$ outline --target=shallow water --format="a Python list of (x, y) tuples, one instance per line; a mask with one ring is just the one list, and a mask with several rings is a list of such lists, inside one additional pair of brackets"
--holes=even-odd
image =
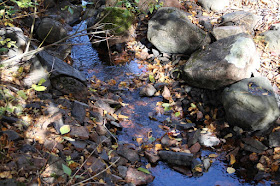
[[(162, 136), (165, 132), (157, 127), (162, 123), (159, 121), (154, 121), (149, 119), (148, 114), (153, 111), (158, 101), (162, 101), (162, 98), (156, 97), (149, 98), (145, 97), (144, 98), (139, 96), (139, 90), (130, 91), (128, 90), (122, 90), (122, 96), (123, 102), (129, 104), (128, 106), (122, 108), (121, 113), (124, 115), (129, 116), (130, 121), (121, 123), (124, 128), (119, 134), (118, 139), (125, 142), (134, 143), (136, 142), (132, 139), (140, 136), (145, 136), (147, 132), (152, 131), (153, 137), (157, 138)], [(106, 66), (99, 60), (97, 51), (95, 50), (89, 42), (88, 36), (82, 36), (69, 40), (73, 43), (84, 43), (84, 45), (75, 45), (72, 49), (72, 58), (74, 62), (73, 66), (78, 69), (84, 72), (89, 80), (93, 75), (103, 81), (114, 79), (118, 82), (128, 80), (133, 77), (127, 73), (131, 73), (135, 75), (140, 75), (145, 69), (143, 68), (139, 69), (140, 65), (135, 60), (122, 66)], [(219, 185), (223, 186), (244, 185), (254, 185), (256, 184), (245, 183), (244, 179), (238, 178), (236, 174), (228, 174), (226, 171), (227, 166), (222, 160), (224, 155), (220, 155), (212, 164), (208, 171), (204, 173), (202, 177), (189, 177), (179, 173), (170, 168), (165, 162), (159, 162), (157, 166), (151, 168), (150, 170), (155, 177), (155, 180), (148, 185), (159, 185), (163, 186), (166, 185), (170, 186), (174, 185)], [(73, 30), (78, 29), (82, 30), (86, 28), (86, 23), (82, 21), (81, 26), (76, 25)], [(210, 151), (202, 151), (202, 157), (214, 153)], [(163, 121), (167, 116), (162, 116)], [(266, 185), (271, 185), (267, 183)]]

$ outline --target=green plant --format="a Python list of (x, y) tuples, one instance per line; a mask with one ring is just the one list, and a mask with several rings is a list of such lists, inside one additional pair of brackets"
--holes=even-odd
[(11, 38), (9, 38), (3, 39), (0, 35), (0, 53), (5, 52), (6, 52), (10, 49), (9, 48), (13, 47), (18, 48), (16, 45), (16, 41), (12, 41)]
[(156, 3), (151, 2), (151, 4), (150, 2), (148, 6), (149, 10), (149, 11), (151, 14), (156, 10), (163, 6), (163, 2), (158, 3), (160, 2), (157, 0), (156, 1)]
[(20, 97), (24, 99), (27, 99), (27, 97), (24, 91), (17, 91), (17, 95), (14, 96), (10, 90), (4, 87), (3, 87), (1, 88), (0, 89), (0, 98), (1, 102), (0, 111), (0, 117), (6, 113), (7, 113), (11, 114), (15, 112), (16, 115), (21, 115), (23, 109), (22, 105), (19, 104), (18, 101), (17, 97)]

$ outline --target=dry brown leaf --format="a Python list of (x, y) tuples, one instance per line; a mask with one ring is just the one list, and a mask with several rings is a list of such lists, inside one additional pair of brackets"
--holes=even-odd
[(230, 154), (230, 165), (233, 165), (236, 161), (235, 156), (232, 154)]
[(164, 89), (162, 95), (164, 99), (169, 100), (169, 99), (171, 96), (169, 89), (165, 86), (164, 85)]

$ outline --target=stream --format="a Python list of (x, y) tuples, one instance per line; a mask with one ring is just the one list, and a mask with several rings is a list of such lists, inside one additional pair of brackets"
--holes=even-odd
[[(118, 140), (127, 143), (137, 143), (133, 139), (136, 137), (147, 135), (147, 132), (152, 131), (153, 137), (158, 138), (162, 136), (165, 132), (158, 127), (165, 118), (167, 116), (163, 116), (158, 121), (150, 120), (148, 114), (154, 110), (157, 102), (162, 101), (162, 97), (139, 97), (139, 90), (130, 91), (125, 89), (121, 91), (121, 97), (124, 103), (129, 105), (121, 108), (121, 113), (129, 117), (129, 122), (122, 123), (123, 129), (118, 136)], [(86, 74), (88, 80), (94, 76), (105, 82), (111, 79), (116, 80), (117, 84), (122, 81), (129, 81), (134, 76), (138, 76), (145, 71), (145, 67), (140, 66), (135, 59), (124, 65), (120, 66), (107, 66), (98, 58), (98, 54), (96, 50), (92, 48), (92, 46), (87, 35), (74, 38), (69, 41), (74, 44), (78, 44), (83, 43), (83, 45), (73, 45), (71, 56), (74, 61), (73, 66)], [(197, 185), (251, 185), (255, 183), (246, 183), (244, 179), (238, 177), (236, 173), (232, 174), (228, 174), (226, 170), (227, 164), (223, 162), (224, 156), (222, 153), (215, 159), (208, 171), (203, 173), (203, 176), (199, 177), (189, 177), (178, 172), (169, 167), (166, 163), (161, 162), (149, 169), (155, 177), (154, 181), (148, 185), (152, 185)], [(77, 29), (82, 30), (86, 28), (86, 23), (83, 22), (75, 26), (72, 32), (74, 33)], [(215, 153), (208, 150), (202, 150), (202, 157)]]

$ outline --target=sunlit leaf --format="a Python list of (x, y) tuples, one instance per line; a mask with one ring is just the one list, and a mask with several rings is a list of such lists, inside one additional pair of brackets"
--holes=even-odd
[(128, 119), (130, 117), (120, 114), (118, 116), (119, 119)]
[(33, 84), (32, 87), (34, 90), (39, 91), (44, 91), (48, 88), (47, 87)]
[(230, 154), (230, 165), (233, 165), (236, 161), (235, 156), (232, 154)]
[(152, 174), (149, 172), (150, 171), (144, 168), (140, 167), (136, 170), (143, 172), (147, 174)]
[(211, 154), (207, 157), (212, 158), (217, 158), (219, 156), (216, 154)]
[(192, 108), (197, 108), (195, 104), (193, 103), (190, 104)]
[(46, 82), (47, 81), (43, 78), (41, 78), (38, 84), (39, 85), (41, 86), (42, 84)]
[(155, 82), (154, 76), (151, 74), (150, 73), (149, 78), (150, 82), (153, 83)]
[(161, 150), (162, 150), (162, 145), (160, 144), (155, 144), (155, 149), (156, 151)]
[(162, 107), (164, 107), (164, 111), (169, 111), (170, 109), (170, 104), (168, 103), (164, 103), (163, 102)]
[(72, 170), (67, 166), (63, 164), (62, 165), (62, 166), (64, 173), (68, 175), (69, 176), (71, 176), (72, 172)]
[(234, 168), (230, 167), (229, 168), (228, 166), (227, 171), (229, 174), (235, 173), (236, 170)]
[(180, 112), (176, 112), (175, 115), (175, 117), (179, 117), (181, 115)]
[(63, 136), (63, 140), (64, 139), (68, 141), (75, 141), (75, 139), (65, 136)]
[(64, 125), (60, 128), (60, 132), (62, 135), (70, 132), (71, 128), (70, 130), (70, 125)]

